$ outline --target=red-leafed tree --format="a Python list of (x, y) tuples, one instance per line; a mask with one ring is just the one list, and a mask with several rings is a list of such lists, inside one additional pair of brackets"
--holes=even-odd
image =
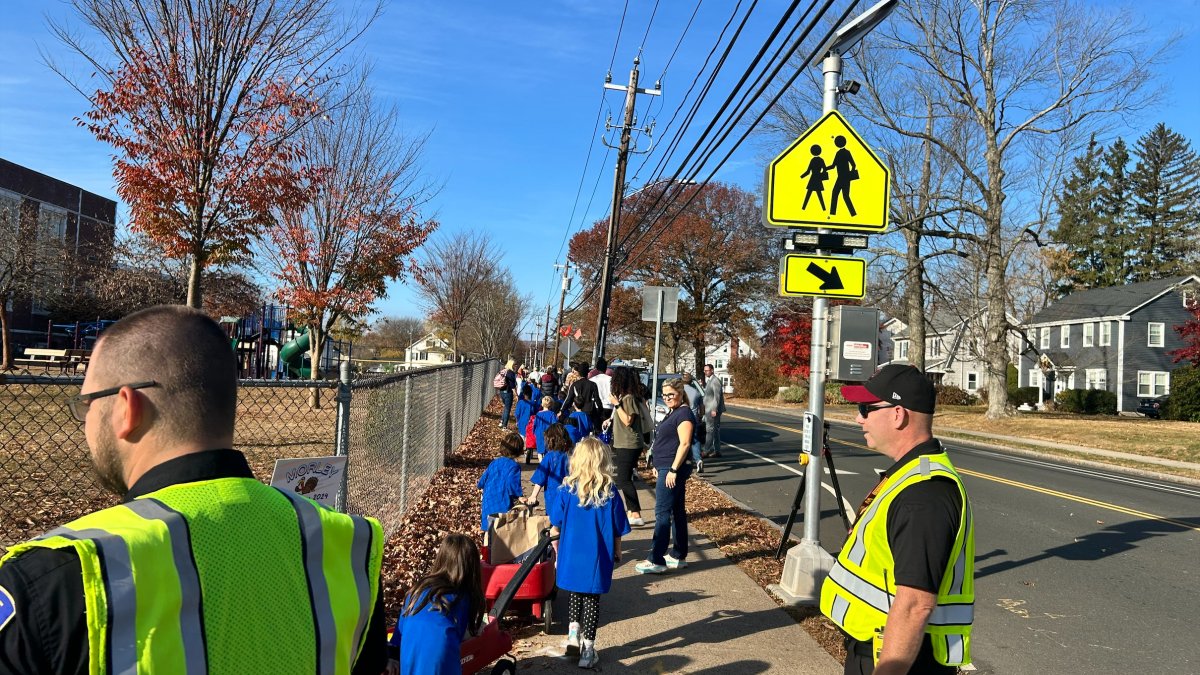
[(394, 111), (378, 109), (367, 90), (361, 88), (342, 105), (332, 108), (327, 118), (303, 129), (296, 137), (307, 151), (295, 173), (315, 176), (308, 201), (279, 205), (259, 252), (279, 285), (275, 294), (293, 309), (295, 319), (308, 327), (313, 379), (320, 379), (318, 365), (325, 338), (341, 321), (357, 321), (368, 315), (374, 302), (385, 295), (387, 282), (401, 277), (412, 268), (411, 252), (425, 241), (437, 224), (422, 217), (419, 210), (433, 193), (419, 166), (425, 137), (409, 138), (399, 132)]
[[(323, 111), (324, 94), (346, 69), (332, 66), (334, 60), (361, 32), (353, 26), (339, 24), (334, 0), (70, 0), (77, 16), (99, 35), (105, 48), (94, 50), (64, 25), (52, 26), (57, 37), (90, 64), (102, 85), (89, 96), (91, 108), (79, 122), (118, 151), (113, 165), (119, 196), (131, 206), (132, 226), (163, 245), (169, 254), (190, 261), (186, 303), (201, 308), (204, 269), (243, 257), (269, 221), (272, 208), (304, 200), (311, 177), (296, 169), (303, 150), (294, 134)], [(94, 85), (79, 83), (74, 86), (86, 94)]]
[(1192, 308), (1193, 318), (1181, 325), (1175, 327), (1186, 346), (1171, 352), (1174, 362), (1186, 361), (1200, 367), (1200, 303)]
[(780, 362), (779, 371), (781, 375), (792, 379), (809, 377), (810, 370), (812, 317), (811, 312), (811, 302), (810, 301), (779, 303), (774, 306), (764, 325), (766, 335), (764, 342), (768, 347), (773, 348)]

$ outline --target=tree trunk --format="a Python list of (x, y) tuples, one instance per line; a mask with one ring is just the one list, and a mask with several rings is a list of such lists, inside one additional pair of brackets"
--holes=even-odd
[(920, 248), (920, 232), (916, 229), (904, 229), (904, 235), (908, 243), (906, 254), (906, 272), (907, 280), (904, 296), (906, 315), (905, 320), (908, 325), (909, 347), (908, 362), (922, 371), (925, 371), (925, 348), (926, 332), (924, 303), (924, 272)]
[(188, 278), (187, 295), (187, 306), (197, 309), (201, 309), (203, 300), (202, 293), (201, 281), (203, 266), (203, 261), (199, 256), (193, 255), (191, 261)]
[(705, 360), (706, 345), (703, 339), (693, 340), (693, 348), (695, 352), (695, 359), (693, 376), (697, 376), (702, 373)]
[(12, 368), (12, 347), (7, 308), (8, 300), (7, 294), (0, 297), (0, 346), (0, 370), (7, 371)]
[[(324, 340), (320, 324), (317, 323), (309, 326), (310, 352), (310, 380), (315, 382), (321, 379), (320, 368), (321, 356)], [(316, 410), (321, 408), (322, 404), (320, 387), (315, 386), (310, 389), (309, 403), (310, 409)]]

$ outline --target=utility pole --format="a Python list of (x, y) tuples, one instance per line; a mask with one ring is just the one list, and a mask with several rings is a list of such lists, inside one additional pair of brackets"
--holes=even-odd
[[(625, 175), (631, 137), (636, 124), (635, 103), (637, 94), (661, 95), (661, 83), (656, 83), (655, 89), (638, 89), (640, 56), (635, 57), (628, 86), (611, 84), (611, 72), (607, 77), (603, 88), (625, 91), (626, 95), (623, 123), (620, 127), (621, 135), (615, 172), (613, 197), (607, 234), (605, 259), (601, 280), (601, 298), (593, 354), (594, 364), (603, 357), (607, 338), (609, 305), (611, 301), (611, 291), (617, 229), (619, 222), (625, 184)], [(650, 133), (653, 127), (637, 130)], [(611, 124), (606, 123), (606, 128), (614, 128)]]
[(541, 357), (539, 360), (539, 370), (544, 372), (547, 359), (547, 347), (549, 331), (551, 305), (548, 303), (546, 310), (546, 315), (543, 330), (543, 337), (541, 347)]
[[(571, 264), (568, 258), (563, 265), (555, 264), (554, 268), (563, 270), (561, 291), (555, 332), (556, 338), (553, 360), (557, 360), (558, 356), (561, 352), (561, 347), (563, 319), (563, 315), (565, 303), (565, 297), (570, 286), (570, 281), (569, 272)], [(563, 354), (563, 366), (560, 373), (560, 379), (568, 368), (568, 363), (569, 359)]]
[(527, 364), (531, 370), (536, 368), (536, 363), (539, 353), (536, 343), (537, 337), (542, 328), (540, 317), (539, 319), (535, 320), (533, 329), (531, 332), (530, 343), (529, 347), (530, 355)]

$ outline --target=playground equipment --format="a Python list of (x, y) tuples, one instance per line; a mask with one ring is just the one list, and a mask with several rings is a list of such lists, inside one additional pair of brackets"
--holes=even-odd
[[(239, 362), (239, 375), (244, 378), (267, 379), (309, 379), (311, 375), (310, 339), (306, 327), (293, 325), (288, 319), (289, 308), (264, 304), (259, 310), (242, 317), (222, 317), (221, 322), (226, 328)], [(350, 357), (353, 343), (325, 338), (319, 363), (323, 372), (336, 372), (339, 361)]]

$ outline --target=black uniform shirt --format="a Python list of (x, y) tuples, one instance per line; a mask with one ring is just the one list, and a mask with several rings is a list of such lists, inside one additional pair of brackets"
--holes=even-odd
[[(888, 573), (888, 590), (894, 596), (896, 585), (903, 585), (936, 594), (949, 561), (961, 519), (962, 499), (955, 481), (935, 475), (932, 479), (907, 486), (891, 502), (888, 513), (888, 539), (894, 561), (894, 569)], [(936, 663), (930, 638), (926, 634), (910, 673), (935, 673), (956, 671)], [(922, 455), (938, 454), (942, 451), (939, 443), (932, 439), (914, 447), (887, 470), (883, 477), (891, 476), (903, 466)], [(870, 640), (864, 643), (848, 638), (847, 649), (861, 654), (870, 654)]]
[[(0, 586), (11, 596), (13, 616), (5, 623), (4, 597), (0, 597), (0, 675), (42, 673), (87, 673), (89, 659), (81, 563), (73, 548), (51, 550), (38, 547), (15, 557), (0, 566)], [(243, 454), (234, 450), (222, 449), (188, 454), (162, 463), (147, 471), (129, 490), (125, 502), (172, 485), (231, 477), (255, 478)], [(352, 673), (376, 675), (386, 668), (386, 640), (381, 589), (367, 631), (366, 645)]]

